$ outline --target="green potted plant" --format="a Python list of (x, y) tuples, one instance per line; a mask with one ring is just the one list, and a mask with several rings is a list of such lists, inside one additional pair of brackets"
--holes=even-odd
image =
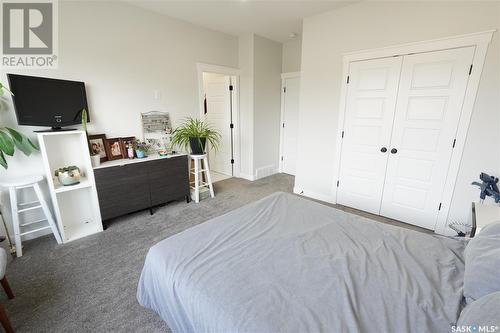
[[(38, 150), (38, 148), (28, 137), (21, 133), (11, 128), (7, 127), (0, 127), (0, 164), (4, 169), (8, 169), (8, 163), (5, 156), (13, 156), (16, 149), (22, 151), (26, 156), (30, 156), (32, 152)], [(13, 93), (6, 87), (0, 83), (0, 97), (7, 93), (13, 96)]]
[(150, 149), (150, 146), (144, 142), (142, 142), (138, 140), (137, 139), (134, 145), (134, 148), (137, 158), (145, 158), (146, 156), (147, 151)]
[(206, 143), (208, 142), (211, 147), (216, 151), (218, 150), (220, 143), (221, 135), (207, 123), (203, 121), (189, 117), (178, 127), (172, 132), (172, 136), (171, 145), (173, 146), (177, 145), (186, 150), (190, 147), (192, 154), (205, 154)]

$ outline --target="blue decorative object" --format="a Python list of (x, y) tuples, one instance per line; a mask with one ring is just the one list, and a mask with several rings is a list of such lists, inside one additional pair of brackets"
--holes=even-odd
[(136, 150), (136, 154), (137, 158), (145, 158), (146, 156), (145, 157), (145, 152), (141, 150)]
[(472, 185), (476, 185), (480, 187), (481, 190), (480, 195), (481, 200), (483, 200), (488, 196), (492, 197), (496, 204), (500, 202), (500, 193), (497, 184), (499, 180), (497, 177), (491, 176), (485, 173), (481, 173), (480, 176), (482, 183), (477, 182), (473, 182)]

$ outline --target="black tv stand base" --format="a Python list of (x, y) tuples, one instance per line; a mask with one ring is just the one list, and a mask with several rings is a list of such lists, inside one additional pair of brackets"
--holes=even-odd
[(73, 131), (77, 129), (73, 128), (66, 128), (56, 127), (52, 127), (51, 129), (35, 131), (33, 132), (38, 133), (55, 132)]

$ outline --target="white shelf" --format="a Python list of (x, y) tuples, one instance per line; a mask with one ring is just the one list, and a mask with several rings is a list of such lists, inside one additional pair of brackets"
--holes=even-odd
[(68, 242), (88, 236), (92, 234), (96, 233), (96, 223), (90, 222), (84, 222), (86, 223), (82, 223), (74, 225), (66, 226), (65, 229), (65, 234), (67, 235), (66, 242)]
[[(103, 230), (94, 176), (89, 153), (86, 133), (82, 131), (66, 131), (62, 132), (52, 132), (38, 133), (38, 139), (43, 160), (54, 212), (63, 243), (65, 243), (99, 232)], [(54, 170), (71, 165), (77, 166), (85, 177), (81, 178), (80, 183), (73, 185), (65, 186), (59, 183), (58, 179), (54, 177)]]
[(57, 178), (54, 182), (54, 189), (55, 193), (61, 193), (74, 190), (90, 187), (92, 186), (92, 183), (86, 178), (81, 178), (80, 183), (72, 185), (65, 186), (59, 183), (58, 184)]

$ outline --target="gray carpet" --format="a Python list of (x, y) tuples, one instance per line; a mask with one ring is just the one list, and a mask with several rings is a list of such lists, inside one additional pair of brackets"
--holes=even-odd
[(179, 232), (248, 203), (259, 199), (277, 191), (292, 192), (293, 177), (279, 174), (253, 182), (234, 178), (215, 183), (216, 197), (203, 200), (199, 204), (180, 202), (167, 205), (156, 210), (153, 217), (146, 211), (133, 214), (114, 220), (104, 232), (63, 245), (58, 245), (52, 236), (47, 236), (24, 243), (24, 256), (16, 259), (7, 267), (7, 275), (16, 298), (8, 301), (3, 292), (0, 292), (0, 302), (5, 305), (15, 330), (21, 332), (164, 332), (169, 330), (162, 320), (154, 313), (141, 307), (136, 300), (136, 288), (145, 257), (149, 248), (159, 241)]
[[(292, 176), (278, 174), (253, 182), (234, 178), (215, 183), (216, 197), (203, 200), (199, 204), (180, 202), (173, 203), (157, 209), (153, 217), (146, 211), (115, 219), (104, 232), (63, 245), (58, 245), (52, 235), (24, 242), (24, 256), (13, 260), (7, 269), (7, 274), (16, 298), (9, 301), (0, 290), (0, 302), (5, 305), (15, 330), (19, 332), (168, 332), (169, 328), (156, 314), (139, 306), (136, 299), (136, 287), (148, 249), (157, 242), (177, 233), (246, 204), (257, 200), (277, 191), (291, 192), (294, 180)], [(423, 229), (378, 216), (335, 205), (334, 207), (352, 213), (361, 215), (382, 222), (427, 232)]]

